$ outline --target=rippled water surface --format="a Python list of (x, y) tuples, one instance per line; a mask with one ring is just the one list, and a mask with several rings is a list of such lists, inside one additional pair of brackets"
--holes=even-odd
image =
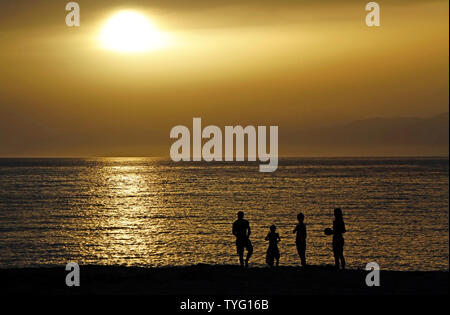
[(279, 168), (275, 173), (259, 173), (257, 163), (232, 164), (226, 163), (177, 163), (156, 159), (0, 159), (0, 268), (64, 264), (71, 260), (84, 264), (119, 264), (149, 266), (185, 265), (200, 263), (219, 264), (237, 263), (231, 225), (238, 210), (244, 210), (252, 228), (252, 239), (255, 249), (252, 265), (264, 265), (267, 245), (264, 239), (271, 224), (277, 224), (282, 241), (280, 245), (281, 264), (299, 265), (292, 231), (296, 223), (296, 214), (300, 211), (305, 214), (308, 232), (307, 256), (310, 264), (333, 264), (330, 238), (323, 234), (323, 229), (332, 225), (332, 209), (338, 206), (342, 208), (347, 227), (345, 252), (349, 268), (361, 268), (371, 261), (379, 263), (382, 269), (401, 270), (449, 270), (449, 195), (449, 159), (394, 159), (388, 158), (358, 159), (312, 159), (294, 158), (281, 160)]

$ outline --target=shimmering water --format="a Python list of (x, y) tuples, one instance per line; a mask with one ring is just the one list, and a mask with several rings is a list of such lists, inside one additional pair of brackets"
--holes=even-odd
[(296, 215), (300, 210), (305, 214), (308, 233), (307, 256), (310, 264), (333, 264), (330, 237), (323, 235), (323, 229), (332, 225), (332, 209), (338, 206), (343, 209), (347, 227), (345, 255), (350, 268), (362, 268), (367, 262), (376, 261), (382, 269), (399, 270), (449, 270), (449, 164), (448, 159), (333, 158), (327, 159), (282, 159), (276, 173), (259, 173), (257, 164), (249, 163), (232, 164), (226, 163), (175, 163), (161, 159), (134, 159), (0, 159), (0, 268), (64, 264), (71, 260), (83, 264), (118, 264), (150, 266), (184, 265), (200, 263), (217, 264), (237, 263), (231, 225), (238, 210), (244, 210), (252, 228), (252, 240), (255, 250), (251, 265), (264, 265), (267, 245), (264, 239), (270, 225), (276, 223), (282, 240), (280, 244), (281, 264), (298, 266), (299, 260), (296, 251), (292, 231), (296, 223)]

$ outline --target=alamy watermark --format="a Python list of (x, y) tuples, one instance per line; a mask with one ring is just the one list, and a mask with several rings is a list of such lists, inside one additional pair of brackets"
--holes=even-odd
[(65, 22), (68, 27), (75, 27), (73, 26), (79, 27), (80, 25), (80, 7), (78, 3), (76, 2), (68, 2), (66, 5), (66, 11), (70, 11), (66, 16)]
[[(68, 27), (80, 27), (80, 6), (77, 2), (71, 1), (66, 4), (66, 11), (70, 11), (66, 16), (65, 22)], [(366, 16), (365, 22), (367, 26), (371, 27), (376, 26), (376, 27), (380, 26), (380, 5), (376, 2), (370, 2), (365, 5), (365, 10), (370, 12)]]
[(66, 265), (65, 269), (66, 271), (70, 271), (66, 276), (65, 281), (67, 286), (71, 287), (74, 286), (80, 286), (80, 269), (78, 264), (74, 262), (71, 262)]
[(376, 26), (376, 27), (380, 26), (380, 7), (378, 3), (374, 2), (370, 2), (366, 4), (366, 11), (370, 11), (366, 16), (366, 25), (370, 27)]
[[(170, 132), (170, 138), (177, 139), (172, 145), (170, 151), (171, 159), (176, 162), (181, 161), (223, 161), (228, 162), (245, 160), (245, 138), (247, 138), (247, 155), (248, 161), (255, 161), (266, 162), (266, 164), (259, 164), (259, 172), (274, 172), (278, 167), (278, 126), (270, 126), (269, 131), (269, 137), (267, 137), (267, 126), (259, 126), (255, 127), (250, 125), (245, 127), (239, 126), (225, 126), (225, 139), (223, 140), (222, 131), (218, 126), (210, 125), (202, 129), (201, 118), (193, 118), (192, 143), (192, 155), (191, 152), (191, 133), (188, 127), (180, 125), (173, 127)], [(269, 138), (269, 150), (267, 147), (267, 138)], [(225, 151), (223, 155), (223, 142), (224, 142)], [(203, 139), (208, 139), (204, 144)]]
[(365, 269), (366, 271), (370, 271), (366, 276), (365, 281), (367, 286), (371, 287), (374, 286), (380, 286), (380, 269), (379, 265), (375, 262), (370, 262), (366, 265)]

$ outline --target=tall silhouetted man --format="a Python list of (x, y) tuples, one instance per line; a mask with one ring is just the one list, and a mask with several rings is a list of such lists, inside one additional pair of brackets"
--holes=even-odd
[(250, 226), (248, 221), (244, 219), (244, 212), (240, 211), (237, 213), (238, 218), (233, 224), (233, 234), (236, 238), (236, 244), (237, 252), (239, 256), (241, 266), (244, 266), (244, 261), (243, 257), (244, 253), (244, 249), (247, 249), (247, 256), (245, 262), (245, 267), (248, 267), (248, 263), (251, 256), (253, 252), (253, 247), (249, 237), (251, 233)]

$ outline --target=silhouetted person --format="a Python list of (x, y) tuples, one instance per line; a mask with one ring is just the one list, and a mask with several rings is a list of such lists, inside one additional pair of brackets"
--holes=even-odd
[(237, 213), (238, 218), (233, 224), (233, 231), (232, 229), (233, 234), (236, 238), (236, 246), (240, 261), (240, 265), (244, 267), (244, 261), (243, 257), (244, 253), (244, 249), (247, 249), (247, 256), (245, 262), (245, 267), (248, 267), (248, 263), (251, 256), (253, 252), (253, 247), (249, 237), (251, 233), (250, 226), (248, 221), (244, 219), (244, 212), (240, 211)]
[(306, 226), (304, 223), (304, 217), (303, 213), (299, 213), (297, 216), (298, 222), (299, 222), (295, 228), (293, 232), (293, 233), (297, 233), (296, 236), (296, 245), (299, 257), (300, 257), (301, 263), (302, 266), (306, 266), (306, 239), (307, 237)]
[(332, 243), (333, 247), (333, 252), (335, 260), (335, 265), (338, 270), (341, 263), (342, 269), (345, 269), (345, 261), (343, 253), (344, 247), (344, 240), (343, 235), (346, 231), (345, 225), (344, 223), (342, 211), (340, 208), (336, 208), (334, 211), (335, 220), (333, 222), (333, 239)]
[(269, 246), (267, 250), (266, 259), (267, 264), (271, 267), (273, 267), (274, 263), (274, 259), (276, 261), (276, 265), (278, 268), (279, 264), (280, 254), (278, 247), (278, 242), (281, 240), (279, 235), (276, 231), (276, 227), (277, 226), (273, 225), (270, 227), (270, 231), (264, 240), (269, 241)]

